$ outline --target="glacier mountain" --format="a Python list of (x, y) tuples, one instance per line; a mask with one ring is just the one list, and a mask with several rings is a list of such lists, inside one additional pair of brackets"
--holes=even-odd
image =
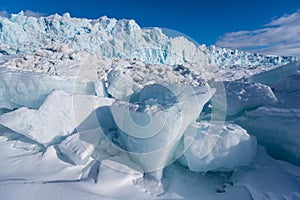
[(14, 14), (9, 18), (0, 17), (0, 53), (7, 55), (23, 53), (32, 54), (38, 49), (47, 49), (57, 51), (67, 46), (74, 50), (92, 52), (107, 58), (122, 58), (120, 59), (135, 58), (141, 60), (147, 63), (159, 63), (171, 65), (176, 64), (181, 64), (186, 61), (192, 63), (196, 62), (205, 65), (228, 66), (260, 66), (269, 67), (283, 65), (295, 60), (295, 57), (283, 56), (267, 56), (235, 50), (220, 48), (214, 46), (208, 47), (204, 45), (198, 45), (185, 37), (169, 37), (164, 33), (164, 29), (156, 28), (142, 28), (133, 20), (122, 20), (110, 19), (105, 16), (95, 20), (73, 18), (67, 13), (62, 16), (56, 14), (48, 17), (43, 17), (37, 18), (24, 16), (23, 11), (18, 14)]
[[(300, 63), (295, 57), (265, 55), (196, 44), (191, 38), (183, 36), (172, 37), (167, 34), (172, 30), (156, 28), (142, 28), (133, 20), (119, 20), (103, 17), (93, 20), (89, 19), (73, 18), (67, 13), (61, 16), (56, 14), (46, 17), (28, 17), (21, 12), (8, 18), (0, 16), (0, 199), (13, 199), (32, 194), (29, 185), (36, 189), (34, 200), (44, 198), (44, 191), (57, 191), (52, 198), (103, 199), (140, 199), (159, 198), (176, 199), (180, 198), (197, 199), (201, 195), (206, 199), (300, 199), (300, 149), (300, 113)], [(11, 191), (17, 186), (23, 189), (9, 196), (3, 196), (6, 191)]]

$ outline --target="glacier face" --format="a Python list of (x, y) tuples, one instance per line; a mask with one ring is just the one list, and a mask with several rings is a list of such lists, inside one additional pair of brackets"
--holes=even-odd
[(21, 54), (19, 53), (33, 54), (36, 49), (48, 49), (53, 51), (57, 51), (63, 49), (67, 46), (75, 50), (93, 52), (103, 57), (116, 58), (136, 58), (148, 63), (181, 64), (186, 61), (194, 63), (200, 63), (203, 65), (230, 66), (239, 66), (243, 65), (252, 66), (267, 66), (272, 67), (285, 64), (296, 59), (292, 57), (276, 56), (267, 56), (249, 53), (241, 51), (225, 49), (212, 46), (208, 48), (204, 45), (199, 45), (195, 44), (184, 37), (169, 37), (164, 33), (163, 29), (156, 28), (150, 29), (143, 29), (132, 20), (119, 20), (107, 18), (105, 16), (95, 20), (72, 18), (67, 13), (62, 16), (56, 15), (38, 18), (25, 16), (22, 12), (18, 14), (14, 14), (9, 18), (0, 17), (0, 38), (1, 42), (0, 47), (2, 54)]

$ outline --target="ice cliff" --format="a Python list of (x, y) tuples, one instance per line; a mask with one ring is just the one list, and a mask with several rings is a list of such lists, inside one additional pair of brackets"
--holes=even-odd
[(267, 56), (235, 50), (220, 48), (214, 46), (208, 47), (204, 45), (198, 45), (184, 37), (169, 37), (164, 33), (163, 29), (156, 28), (150, 29), (143, 29), (133, 20), (119, 20), (103, 17), (93, 20), (77, 18), (73, 18), (67, 13), (62, 16), (57, 15), (52, 15), (48, 17), (43, 17), (37, 18), (24, 16), (23, 11), (18, 14), (14, 14), (9, 18), (0, 17), (0, 54), (8, 55), (24, 53), (29, 54), (33, 54), (36, 49), (47, 49), (55, 51), (64, 47), (64, 45), (76, 50), (96, 53), (102, 57), (117, 58), (136, 58), (148, 63), (181, 64), (186, 61), (194, 63), (195, 62), (205, 65), (230, 66), (239, 66), (244, 65), (249, 66), (260, 66), (269, 67), (283, 65), (296, 59), (294, 57), (282, 56)]

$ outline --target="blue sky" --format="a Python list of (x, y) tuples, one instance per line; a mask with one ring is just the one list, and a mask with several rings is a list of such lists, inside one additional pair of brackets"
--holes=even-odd
[[(145, 27), (162, 27), (172, 29), (184, 33), (199, 43), (212, 44), (216, 44), (220, 46), (243, 49), (260, 48), (245, 44), (241, 47), (232, 40), (238, 35), (238, 39), (241, 44), (241, 39), (246, 39), (241, 31), (248, 31), (248, 37), (254, 34), (257, 34), (256, 30), (264, 30), (265, 26), (271, 23), (272, 21), (297, 12), (300, 8), (300, 0), (204, 0), (143, 0), (97, 0), (13, 0), (0, 0), (0, 11), (10, 13), (16, 13), (22, 10), (29, 10), (39, 14), (49, 15), (56, 13), (61, 14), (68, 12), (74, 17), (96, 18), (105, 15), (119, 19), (122, 18), (135, 19), (140, 26)], [(262, 45), (264, 48), (268, 47), (269, 43)]]

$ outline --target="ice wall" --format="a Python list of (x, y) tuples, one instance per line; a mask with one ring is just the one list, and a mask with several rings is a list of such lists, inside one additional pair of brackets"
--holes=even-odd
[(59, 46), (65, 45), (75, 50), (93, 52), (105, 57), (130, 58), (136, 58), (148, 63), (181, 64), (186, 61), (201, 63), (202, 65), (233, 66), (245, 65), (250, 66), (277, 66), (282, 65), (294, 60), (294, 57), (280, 56), (267, 56), (235, 50), (220, 48), (214, 46), (208, 47), (204, 45), (198, 45), (183, 37), (169, 37), (164, 33), (163, 29), (156, 28), (150, 29), (143, 29), (133, 20), (119, 20), (107, 18), (106, 16), (93, 20), (81, 18), (73, 18), (67, 13), (62, 16), (56, 14), (46, 17), (37, 18), (24, 16), (23, 11), (18, 14), (14, 14), (9, 18), (0, 17), (0, 54), (7, 55), (5, 54), (33, 53), (35, 49), (50, 49), (55, 50)]

